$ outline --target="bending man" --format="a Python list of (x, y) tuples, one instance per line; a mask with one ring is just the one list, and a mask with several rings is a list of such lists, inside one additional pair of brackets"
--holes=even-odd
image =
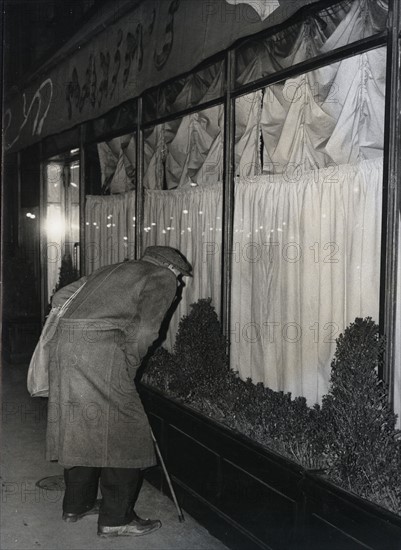
[[(176, 294), (178, 276), (190, 274), (191, 267), (178, 251), (169, 247), (148, 247), (140, 261), (129, 261), (101, 268), (88, 277), (80, 291), (69, 304), (60, 320), (49, 370), (49, 404), (47, 430), (46, 458), (51, 461), (57, 460), (64, 468), (66, 488), (63, 503), (63, 520), (73, 522), (98, 510), (98, 534), (103, 537), (123, 535), (144, 535), (161, 527), (161, 521), (140, 519), (134, 511), (141, 481), (141, 469), (156, 465), (156, 459), (148, 421), (134, 383), (135, 374), (149, 347), (158, 336), (161, 323)], [(60, 305), (85, 279), (55, 293), (52, 305)], [(102, 496), (99, 510), (95, 506), (99, 482)]]

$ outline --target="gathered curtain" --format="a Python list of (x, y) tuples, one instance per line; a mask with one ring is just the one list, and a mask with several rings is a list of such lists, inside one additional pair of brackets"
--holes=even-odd
[(289, 180), (304, 170), (357, 162), (382, 155), (384, 130), (384, 104), (386, 48), (379, 48), (282, 82), (265, 89), (261, 119), (261, 127), (264, 146), (262, 172), (267, 173), (283, 173)]
[(179, 249), (186, 257), (193, 267), (193, 278), (185, 277), (185, 286), (180, 303), (171, 320), (165, 344), (171, 350), (179, 322), (182, 316), (189, 313), (189, 305), (195, 302), (200, 298), (211, 298), (217, 313), (220, 314), (221, 285), (222, 204), (222, 183), (208, 184), (188, 188), (168, 191), (152, 190), (145, 190), (143, 247), (155, 245), (169, 246)]
[(259, 123), (262, 142), (262, 175), (255, 172), (237, 178), (235, 190), (234, 236), (231, 315), (231, 365), (244, 378), (249, 377), (276, 390), (290, 391), (295, 395), (303, 395), (312, 403), (319, 401), (327, 390), (336, 338), (355, 317), (371, 316), (378, 322), (379, 305), (384, 113), (385, 65), (385, 48), (379, 48), (271, 86), (263, 90), (263, 102)]
[[(223, 105), (218, 105), (157, 126), (145, 132), (144, 149), (144, 188), (149, 189), (175, 189), (221, 182), (223, 173), (224, 111)], [(236, 174), (244, 176), (261, 172), (259, 149), (259, 127), (262, 104), (262, 92), (258, 91), (239, 98), (236, 103), (235, 150), (235, 164)]]
[(132, 204), (135, 204), (135, 190), (127, 193), (104, 196), (87, 196), (85, 210), (86, 221), (85, 232), (85, 251), (87, 270), (88, 274), (101, 267), (134, 258), (134, 229), (132, 232), (132, 224), (136, 222), (132, 220)]
[(386, 30), (388, 14), (388, 0), (344, 0), (333, 5), (321, 9), (318, 13), (303, 20), (299, 20), (290, 26), (264, 38), (252, 38), (237, 49), (235, 75), (237, 85), (242, 85), (262, 78), (299, 63), (375, 34)]
[[(201, 298), (211, 298), (217, 313), (220, 314), (221, 289), (222, 200), (222, 182), (169, 191), (145, 190), (144, 209), (143, 249), (152, 245), (162, 245), (171, 246), (178, 249), (187, 257), (193, 268), (193, 278), (185, 278), (185, 289), (178, 307), (170, 323), (165, 345), (171, 349), (173, 345), (180, 318), (190, 311), (189, 305)], [(135, 191), (108, 196), (86, 196), (86, 258), (88, 275), (100, 267), (135, 258), (135, 204), (136, 198)]]
[(222, 104), (218, 106), (196, 112), (157, 126), (145, 133), (144, 156), (145, 169), (144, 176), (144, 187), (148, 189), (158, 189), (165, 190), (214, 183), (222, 180), (223, 162), (223, 116), (224, 110)]
[(260, 123), (262, 107), (262, 90), (257, 91), (240, 97), (235, 101), (235, 173), (237, 177), (245, 177), (260, 174), (261, 170), (261, 161), (259, 148), (260, 144)]
[(136, 140), (134, 134), (129, 134), (121, 136), (97, 144), (101, 173), (101, 183), (103, 192), (109, 192), (113, 194), (123, 193), (136, 188)]
[(237, 182), (235, 198), (234, 241), (232, 270), (231, 365), (244, 379), (248, 377), (275, 390), (291, 391), (295, 395), (303, 395), (312, 403), (319, 401), (328, 388), (331, 361), (335, 346), (335, 340), (347, 325), (357, 317), (371, 316), (378, 321), (379, 304), (382, 171), (382, 158), (353, 164), (320, 169), (304, 173), (297, 182), (289, 182), (282, 176), (261, 175)]

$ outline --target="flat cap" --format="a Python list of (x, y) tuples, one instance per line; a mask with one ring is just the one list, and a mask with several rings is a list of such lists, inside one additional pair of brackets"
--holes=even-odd
[(150, 246), (145, 249), (143, 256), (143, 258), (149, 257), (152, 258), (161, 264), (166, 266), (171, 265), (178, 270), (184, 275), (191, 276), (192, 267), (179, 250), (166, 246)]

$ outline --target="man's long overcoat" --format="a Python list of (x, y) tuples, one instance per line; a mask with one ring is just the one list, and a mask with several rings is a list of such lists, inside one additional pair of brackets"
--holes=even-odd
[(47, 430), (46, 453), (47, 460), (58, 460), (64, 467), (81, 466), (129, 468), (142, 468), (154, 465), (156, 461), (148, 422), (134, 383), (134, 378), (138, 367), (148, 348), (158, 336), (160, 325), (175, 296), (177, 284), (175, 275), (167, 268), (145, 261), (130, 261), (99, 269), (89, 277), (79, 293), (70, 304), (60, 320), (58, 331), (52, 342), (52, 348), (49, 377), (50, 381)]

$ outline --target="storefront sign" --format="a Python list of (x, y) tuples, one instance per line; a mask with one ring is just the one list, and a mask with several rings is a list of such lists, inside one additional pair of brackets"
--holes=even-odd
[(203, 60), (228, 47), (239, 38), (250, 35), (284, 21), (304, 4), (311, 3), (311, 0), (280, 0), (280, 6), (276, 0), (249, 0), (245, 1), (233, 0), (147, 0), (138, 5), (133, 11), (117, 19), (87, 43), (77, 47), (74, 53), (54, 67), (46, 77), (32, 85), (6, 107), (3, 124), (5, 135), (4, 143), (7, 151), (21, 149), (45, 137), (68, 129), (87, 120), (98, 117), (120, 104), (139, 95), (145, 90), (193, 68)]

